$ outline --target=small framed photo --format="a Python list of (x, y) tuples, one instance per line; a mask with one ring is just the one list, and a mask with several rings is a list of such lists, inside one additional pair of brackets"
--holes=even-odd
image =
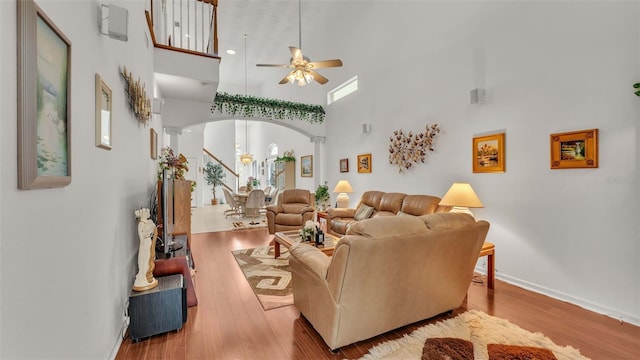
[(472, 146), (473, 152), (472, 156), (473, 162), (473, 173), (501, 173), (505, 172), (505, 133), (499, 133), (486, 136), (474, 137)]
[(349, 171), (348, 160), (347, 158), (343, 159), (340, 159), (339, 167), (341, 173), (344, 173)]
[(157, 133), (152, 127), (150, 130), (150, 158), (154, 160), (158, 159), (157, 158)]
[(95, 116), (96, 146), (105, 149), (110, 150), (112, 147), (112, 124), (111, 117), (112, 109), (112, 90), (105, 84), (100, 75), (96, 73), (95, 78)]
[(301, 156), (301, 176), (304, 177), (313, 177), (313, 155), (309, 155), (305, 156)]
[(371, 160), (372, 162), (372, 156), (369, 152), (369, 154), (361, 154), (357, 156), (357, 169), (358, 173), (371, 173), (372, 167)]
[(550, 137), (550, 169), (556, 169), (579, 168), (598, 168), (598, 129), (591, 129), (579, 131), (551, 134)]
[(17, 39), (18, 67), (17, 71), (18, 155), (18, 188), (24, 190), (42, 188), (62, 187), (70, 184), (72, 176), (71, 157), (72, 152), (71, 135), (71, 72), (72, 47), (69, 40), (55, 24), (33, 0), (17, 1)]

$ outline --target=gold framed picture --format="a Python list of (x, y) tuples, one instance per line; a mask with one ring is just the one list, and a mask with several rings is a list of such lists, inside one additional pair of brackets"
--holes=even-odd
[(357, 169), (358, 173), (371, 173), (372, 169), (372, 157), (371, 153), (367, 153), (369, 154), (361, 154), (357, 156)]
[(111, 90), (102, 79), (99, 74), (95, 73), (95, 118), (96, 146), (105, 149), (110, 150), (112, 147), (112, 120), (112, 92)]
[(587, 130), (550, 134), (550, 169), (556, 169), (581, 168), (598, 168), (598, 129)]
[(150, 158), (154, 160), (158, 159), (157, 158), (157, 133), (152, 127), (150, 130)]
[(309, 155), (305, 156), (301, 156), (301, 176), (304, 177), (313, 177), (313, 155)]
[(473, 173), (501, 173), (505, 172), (505, 133), (499, 133), (485, 136), (475, 137), (474, 136), (472, 144)]

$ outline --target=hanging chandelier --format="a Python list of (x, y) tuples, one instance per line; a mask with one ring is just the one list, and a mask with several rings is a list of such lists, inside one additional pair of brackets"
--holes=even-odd
[[(245, 153), (240, 155), (240, 161), (243, 165), (247, 165), (253, 163), (253, 155), (248, 152), (248, 123), (245, 119)], [(247, 34), (244, 34), (244, 87), (245, 97), (247, 94)]]

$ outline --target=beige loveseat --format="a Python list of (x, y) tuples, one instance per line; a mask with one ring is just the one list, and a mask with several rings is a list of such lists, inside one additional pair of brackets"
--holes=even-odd
[(434, 213), (445, 212), (449, 211), (451, 207), (438, 205), (441, 199), (439, 197), (427, 195), (409, 195), (402, 193), (387, 193), (379, 191), (366, 191), (362, 196), (356, 208), (331, 208), (326, 211), (329, 217), (329, 228), (332, 233), (341, 235), (345, 234), (348, 226), (355, 221), (363, 219), (357, 217), (361, 208), (366, 207), (372, 208), (369, 213), (365, 213), (365, 218), (371, 218), (385, 216), (404, 215), (404, 214), (417, 216)]
[(485, 221), (475, 221), (470, 215), (458, 213), (439, 213), (417, 217), (403, 216), (370, 219), (356, 222), (350, 226), (347, 234), (337, 243), (332, 257), (327, 256), (315, 247), (305, 243), (299, 243), (291, 246), (289, 259), (292, 276), (294, 303), (301, 313), (313, 326), (332, 350), (459, 307), (464, 299), (473, 275), (473, 270), (489, 228), (489, 223)]

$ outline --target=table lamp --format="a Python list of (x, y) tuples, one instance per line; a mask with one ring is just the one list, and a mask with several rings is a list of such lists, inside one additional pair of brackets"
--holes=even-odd
[(449, 212), (459, 212), (468, 214), (473, 216), (472, 212), (468, 209), (471, 207), (474, 208), (480, 208), (484, 207), (482, 203), (472, 188), (469, 183), (454, 183), (440, 201), (439, 205), (446, 206), (454, 206)]
[(337, 208), (347, 208), (349, 204), (349, 197), (346, 193), (352, 193), (353, 189), (347, 180), (340, 180), (337, 184), (335, 188), (333, 189), (333, 193), (339, 193), (336, 201), (337, 205)]

